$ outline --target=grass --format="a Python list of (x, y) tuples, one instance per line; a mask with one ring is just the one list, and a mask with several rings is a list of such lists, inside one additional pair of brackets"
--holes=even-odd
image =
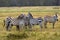
[(16, 27), (14, 25), (11, 30), (12, 31), (6, 31), (5, 27), (3, 27), (3, 21), (7, 16), (16, 17), (22, 13), (27, 14), (29, 10), (31, 12), (34, 17), (40, 17), (38, 16), (44, 17), (46, 15), (52, 15), (56, 12), (58, 12), (59, 16), (60, 14), (60, 8), (58, 9), (54, 9), (55, 6), (51, 7), (53, 6), (48, 7), (50, 6), (44, 6), (46, 7), (40, 6), (42, 7), (38, 6), (36, 7), (1, 7), (0, 10), (0, 40), (60, 40), (60, 18), (59, 21), (55, 24), (55, 28), (53, 30), (52, 26), (53, 25), (48, 23), (47, 27), (49, 27), (47, 29), (43, 28), (41, 32), (41, 30), (40, 27), (36, 25), (37, 26), (34, 26), (32, 31), (30, 31), (27, 29), (28, 30), (16, 31)]

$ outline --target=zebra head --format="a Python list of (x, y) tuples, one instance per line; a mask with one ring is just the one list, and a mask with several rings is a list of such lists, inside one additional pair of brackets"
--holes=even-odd
[(29, 11), (27, 17), (31, 19), (33, 19), (33, 17), (31, 13)]
[(25, 14), (21, 14), (16, 18), (19, 19), (23, 19), (24, 15)]
[(58, 17), (57, 12), (54, 16), (54, 18), (57, 22), (58, 21)]

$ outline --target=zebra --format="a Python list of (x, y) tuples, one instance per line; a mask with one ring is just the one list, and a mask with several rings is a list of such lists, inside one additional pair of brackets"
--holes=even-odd
[(43, 25), (42, 27), (43, 18), (42, 17), (34, 18), (33, 17), (31, 13), (29, 11), (27, 15), (27, 16), (29, 20), (29, 28), (32, 28), (33, 25), (40, 25), (42, 29)]
[(43, 28), (42, 23), (43, 22), (43, 18), (41, 17), (36, 18), (30, 19), (30, 24), (31, 26), (36, 25), (40, 25), (41, 28)]
[(22, 14), (17, 17), (15, 18), (12, 18), (9, 24), (8, 29), (11, 30), (12, 26), (16, 26), (17, 30), (19, 30), (23, 28), (26, 28), (26, 24), (27, 26), (28, 24), (27, 18), (25, 14)]
[(54, 30), (54, 26), (56, 22), (57, 20), (58, 22), (58, 17), (57, 13), (55, 14), (53, 15), (55, 16), (45, 16), (44, 19), (44, 27), (47, 28), (46, 24), (47, 26), (47, 23), (52, 23), (53, 27)]

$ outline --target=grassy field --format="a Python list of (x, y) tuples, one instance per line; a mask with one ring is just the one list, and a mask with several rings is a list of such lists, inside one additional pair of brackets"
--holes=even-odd
[(53, 6), (54, 7), (50, 6), (51, 7), (47, 6), (38, 6), (34, 7), (0, 7), (0, 40), (60, 40), (60, 17), (59, 20), (55, 25), (55, 28), (53, 30), (52, 26), (53, 25), (48, 23), (47, 27), (49, 28), (45, 29), (43, 28), (41, 32), (39, 25), (38, 27), (38, 25), (34, 26), (32, 31), (27, 30), (23, 30), (19, 32), (20, 31), (16, 31), (16, 27), (14, 25), (11, 30), (12, 31), (6, 31), (5, 27), (3, 27), (3, 21), (6, 17), (11, 16), (12, 17), (16, 17), (22, 13), (27, 14), (29, 10), (31, 12), (34, 17), (41, 17), (39, 16), (44, 17), (46, 15), (54, 15), (54, 13), (58, 12), (59, 16), (60, 14), (60, 5), (59, 7)]

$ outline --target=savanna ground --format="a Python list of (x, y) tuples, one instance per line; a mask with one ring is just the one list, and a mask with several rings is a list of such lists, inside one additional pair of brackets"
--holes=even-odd
[[(7, 17), (9, 16), (11, 16), (11, 17), (16, 17), (22, 13), (27, 14), (29, 10), (32, 14), (34, 17), (40, 17), (41, 16), (41, 17), (44, 17), (45, 15), (51, 15), (51, 16), (54, 15), (54, 13), (58, 12), (58, 14), (60, 15), (60, 6), (57, 9), (56, 6), (53, 6), (53, 7), (51, 6), (49, 7), (49, 6), (46, 6), (44, 7), (44, 6), (36, 6), (36, 7), (0, 7), (0, 40), (60, 40), (60, 19), (59, 20), (58, 22), (56, 22), (55, 27), (54, 29), (52, 28), (52, 24), (50, 24), (48, 23), (48, 25), (47, 25), (48, 28), (47, 29), (43, 28), (41, 32), (40, 27), (36, 25), (36, 26), (34, 26), (32, 31), (29, 31), (28, 29), (27, 30), (22, 30), (22, 31), (16, 31), (16, 27), (14, 26), (12, 27), (11, 31), (6, 31), (5, 27), (3, 27), (3, 20)], [(60, 17), (59, 18), (60, 18)]]

